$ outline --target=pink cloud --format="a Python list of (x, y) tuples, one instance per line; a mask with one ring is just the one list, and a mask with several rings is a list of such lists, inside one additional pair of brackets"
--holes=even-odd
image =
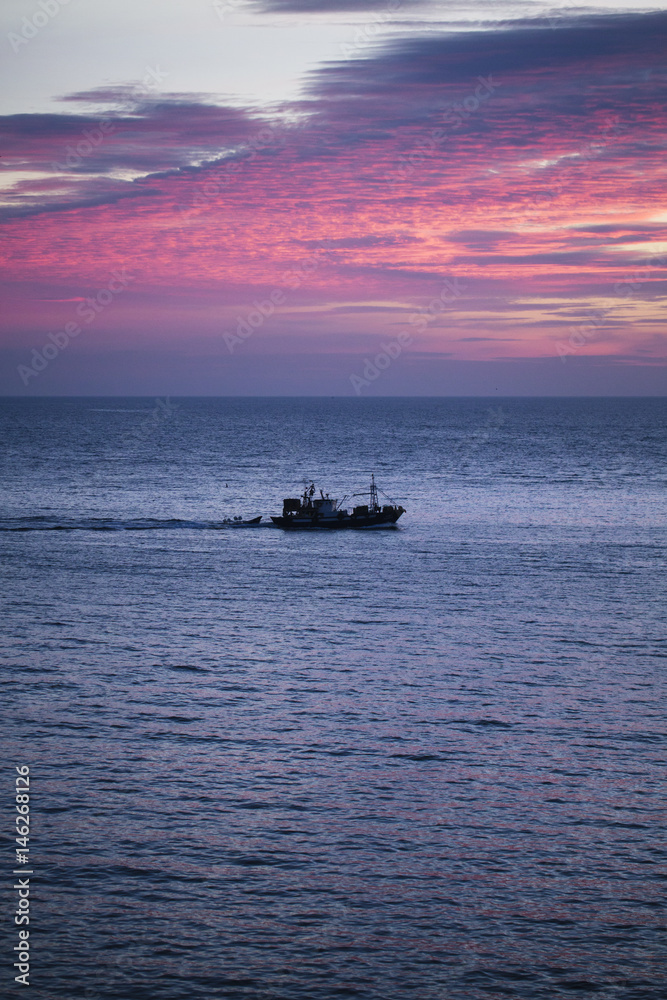
[[(294, 110), (306, 113), (299, 126), (181, 96), (156, 104), (144, 103), (134, 118), (114, 110), (118, 92), (106, 93), (113, 130), (79, 164), (19, 183), (6, 225), (4, 272), (13, 296), (7, 314), (12, 340), (29, 345), (36, 332), (61, 322), (70, 304), (95, 292), (118, 266), (134, 277), (126, 296), (95, 325), (98, 349), (149, 342), (201, 353), (277, 288), (285, 297), (246, 348), (250, 356), (271, 350), (279, 354), (360, 353), (406, 326), (415, 333), (415, 349), (465, 360), (554, 356), (554, 344), (593, 309), (606, 310), (609, 335), (588, 338), (584, 353), (661, 358), (659, 301), (665, 296), (665, 259), (647, 249), (665, 240), (665, 225), (657, 219), (663, 183), (664, 72), (645, 65), (661, 66), (665, 14), (590, 21), (554, 31), (532, 24), (513, 31), (415, 39), (393, 45), (370, 60), (331, 65), (312, 77), (310, 91)], [(20, 116), (5, 122), (9, 155), (25, 171), (47, 170), (54, 157), (94, 124), (87, 116)], [(459, 283), (452, 300), (442, 293), (447, 280)]]

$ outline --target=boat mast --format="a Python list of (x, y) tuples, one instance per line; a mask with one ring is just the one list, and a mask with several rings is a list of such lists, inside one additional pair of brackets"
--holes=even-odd
[(372, 509), (378, 507), (378, 496), (377, 489), (374, 478), (374, 474), (373, 472), (371, 477), (370, 496), (370, 505)]

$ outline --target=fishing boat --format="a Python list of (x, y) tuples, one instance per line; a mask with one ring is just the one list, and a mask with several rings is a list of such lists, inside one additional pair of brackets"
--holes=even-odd
[[(394, 502), (379, 504), (378, 489), (372, 474), (370, 488), (367, 493), (353, 494), (340, 500), (335, 499), (320, 490), (320, 497), (315, 496), (316, 491), (314, 483), (306, 486), (301, 497), (284, 499), (282, 515), (270, 517), (275, 525), (286, 530), (360, 529), (371, 529), (393, 527), (404, 512), (404, 508)], [(342, 504), (356, 497), (368, 497), (368, 502), (356, 504), (350, 513)]]

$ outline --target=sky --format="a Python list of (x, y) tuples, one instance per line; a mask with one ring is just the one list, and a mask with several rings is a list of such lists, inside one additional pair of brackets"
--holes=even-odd
[(667, 386), (665, 136), (667, 84), (667, 10), (644, 4), (446, 3), (429, 0), (104, 0), (4, 0), (0, 17), (3, 83), (0, 116), (1, 393), (9, 395), (663, 395)]

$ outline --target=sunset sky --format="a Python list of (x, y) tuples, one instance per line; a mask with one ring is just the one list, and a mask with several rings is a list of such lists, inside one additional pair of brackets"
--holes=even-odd
[(6, 0), (2, 7), (2, 392), (6, 394), (325, 395), (662, 395), (667, 387), (665, 136), (667, 85), (667, 12), (639, 4), (446, 3), (411, 0)]

